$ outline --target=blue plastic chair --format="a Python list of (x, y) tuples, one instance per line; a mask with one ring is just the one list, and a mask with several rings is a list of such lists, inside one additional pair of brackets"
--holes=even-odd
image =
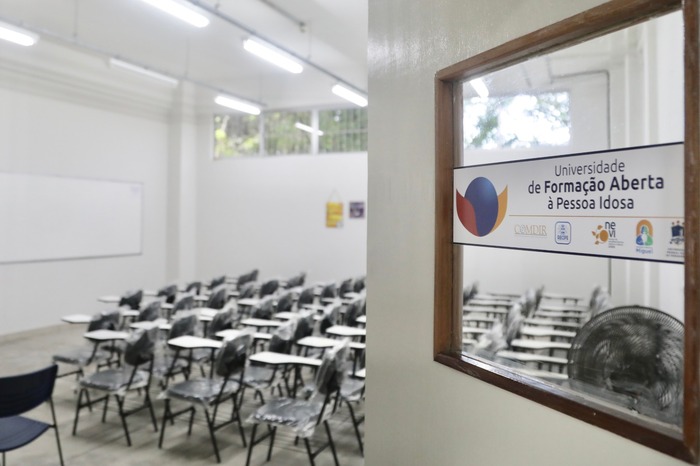
[[(55, 429), (60, 465), (64, 464), (52, 396), (58, 366), (54, 364), (44, 369), (31, 373), (0, 378), (0, 450), (2, 454), (2, 464), (5, 465), (5, 452), (20, 448), (30, 443), (40, 436), (50, 428)], [(50, 405), (53, 424), (50, 424), (25, 417), (20, 415), (37, 407), (46, 400)]]

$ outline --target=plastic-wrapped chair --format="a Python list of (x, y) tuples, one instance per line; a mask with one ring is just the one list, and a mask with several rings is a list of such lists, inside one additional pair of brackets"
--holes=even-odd
[(363, 291), (365, 289), (366, 285), (366, 277), (364, 276), (360, 276), (362, 277), (359, 277), (354, 280), (353, 289), (354, 292), (359, 293)]
[(162, 288), (158, 290), (156, 296), (164, 298), (165, 302), (169, 304), (173, 304), (177, 296), (178, 289), (177, 285), (169, 285)]
[(202, 292), (201, 291), (203, 285), (201, 281), (194, 281), (186, 284), (184, 291), (185, 293), (189, 293), (193, 294), (198, 295)]
[(252, 313), (252, 317), (258, 319), (271, 320), (273, 315), (275, 312), (275, 304), (274, 300), (270, 295), (260, 301), (253, 309)]
[[(39, 437), (51, 427), (55, 430), (58, 453), (60, 464), (64, 465), (58, 429), (52, 397), (58, 367), (55, 364), (40, 370), (25, 374), (0, 378), (0, 452), (2, 452), (2, 465), (6, 465), (5, 458), (6, 452), (14, 450), (30, 443)], [(52, 422), (51, 424), (20, 415), (40, 406), (43, 402), (48, 402), (50, 406)]]
[[(328, 421), (333, 411), (333, 400), (337, 398), (345, 376), (345, 368), (349, 347), (347, 341), (343, 341), (338, 345), (325, 353), (322, 362), (316, 374), (314, 394), (308, 399), (284, 398), (272, 399), (253, 413), (248, 420), (253, 424), (246, 465), (249, 465), (253, 447), (270, 436), (270, 442), (267, 458), (268, 462), (271, 457), (276, 431), (278, 427), (290, 428), (295, 435), (303, 439), (311, 464), (314, 465), (314, 459), (321, 451), (330, 446), (336, 466), (339, 464)], [(319, 424), (323, 424), (327, 435), (328, 442), (313, 451), (309, 440)], [(259, 424), (268, 424), (268, 432), (256, 439), (255, 435)]]
[[(244, 380), (244, 386), (255, 390), (255, 396), (259, 398), (262, 404), (266, 403), (262, 391), (263, 389), (272, 388), (273, 392), (276, 385), (281, 397), (282, 393), (280, 382), (275, 378), (279, 371), (277, 366), (269, 367), (265, 365), (256, 365), (252, 364), (247, 368)], [(290, 354), (292, 348), (295, 326), (295, 322), (291, 321), (275, 329), (268, 344), (268, 351), (285, 354)], [(286, 371), (282, 370), (282, 378), (289, 393), (289, 386)]]
[(285, 286), (287, 289), (300, 287), (304, 285), (306, 277), (306, 272), (301, 272), (298, 274), (293, 276), (286, 281), (286, 286)]
[(133, 291), (129, 291), (122, 295), (118, 305), (119, 307), (126, 306), (133, 310), (138, 310), (143, 297), (143, 290), (135, 290)]
[(241, 286), (251, 282), (256, 282), (258, 278), (258, 273), (259, 273), (258, 269), (254, 269), (249, 272), (239, 275), (237, 282), (237, 286), (239, 290)]
[[(359, 415), (353, 405), (360, 403), (364, 399), (365, 385), (365, 381), (347, 376), (340, 388), (340, 397), (341, 403), (345, 403), (348, 408), (355, 433), (361, 454), (364, 455), (364, 448), (362, 436), (358, 426), (363, 423), (365, 419), (364, 414)], [(360, 359), (364, 359), (364, 352)], [(365, 367), (363, 363), (361, 367)]]
[(325, 285), (322, 289), (320, 294), (320, 298), (321, 302), (330, 302), (334, 300), (338, 297), (338, 291), (336, 283), (331, 283)]
[(175, 301), (172, 308), (168, 313), (167, 318), (168, 320), (177, 313), (190, 310), (194, 308), (194, 296), (191, 294), (186, 294)]
[(276, 292), (279, 287), (279, 281), (275, 279), (272, 279), (262, 283), (259, 293), (259, 297), (262, 298), (272, 295)]
[(223, 276), (216, 277), (211, 280), (208, 285), (209, 290), (213, 290), (221, 285), (225, 284), (226, 280), (226, 275), (221, 275)]
[[(188, 355), (180, 355), (178, 350), (173, 351), (165, 347), (166, 351), (157, 351), (152, 371), (155, 378), (159, 379), (161, 387), (167, 387), (169, 380), (179, 374), (183, 375), (185, 379), (189, 378), (191, 366), (191, 361)], [(186, 311), (180, 313), (172, 323), (166, 341), (177, 337), (189, 335), (194, 335), (197, 327), (198, 321), (197, 315), (192, 312)]]
[(363, 307), (364, 299), (356, 299), (351, 302), (347, 307), (344, 316), (344, 325), (352, 327), (357, 327), (357, 318), (361, 316)]
[[(139, 330), (133, 333), (127, 341), (124, 356), (125, 367), (121, 369), (110, 369), (93, 373), (83, 378), (80, 382), (80, 388), (72, 434), (76, 434), (80, 410), (87, 407), (91, 409), (93, 405), (104, 401), (102, 422), (105, 422), (108, 404), (110, 397), (116, 398), (120, 418), (127, 440), (127, 444), (131, 447), (131, 441), (126, 419), (129, 416), (144, 409), (148, 409), (156, 433), (158, 428), (149, 393), (153, 364), (157, 328), (148, 330)], [(145, 394), (142, 405), (125, 411), (124, 403), (127, 393), (135, 390)], [(88, 390), (106, 393), (102, 397), (91, 400), (88, 394)], [(148, 366), (146, 370), (139, 369), (144, 366)], [(84, 396), (87, 402), (82, 402)]]
[[(61, 353), (53, 355), (52, 359), (54, 363), (61, 363), (76, 366), (75, 370), (58, 375), (56, 377), (62, 377), (75, 374), (78, 379), (84, 375), (84, 368), (91, 363), (97, 363), (98, 367), (108, 366), (114, 363), (118, 363), (118, 353), (113, 344), (103, 345), (95, 343)], [(111, 330), (116, 330), (119, 326), (120, 318), (120, 314), (119, 310), (96, 313), (89, 323), (87, 329), (88, 332), (102, 329)]]
[[(207, 327), (204, 337), (215, 340), (219, 338), (215, 335), (221, 331), (233, 328), (233, 309), (229, 308), (228, 309), (224, 309), (216, 313)], [(199, 364), (202, 376), (205, 376), (204, 366), (212, 361), (212, 353), (210, 349), (204, 348), (197, 348), (192, 351), (192, 360), (198, 364)]]
[[(314, 329), (314, 324), (313, 313), (309, 312), (303, 312), (298, 317), (295, 322), (295, 328), (293, 338), (293, 343), (296, 344), (300, 340), (308, 336), (312, 336)], [(301, 353), (301, 348), (299, 345), (297, 348), (297, 354)]]
[(213, 309), (223, 309), (227, 302), (228, 294), (228, 290), (225, 285), (221, 285), (217, 288), (213, 289), (212, 293), (209, 297), (207, 301), (204, 306), (205, 307)]
[(281, 296), (279, 298), (276, 305), (276, 313), (283, 312), (290, 312), (294, 309), (295, 292), (288, 291)]
[(343, 297), (348, 293), (353, 292), (354, 292), (353, 281), (352, 277), (341, 282), (340, 286), (338, 290), (338, 296), (342, 298)]
[(319, 325), (319, 328), (321, 335), (325, 335), (327, 329), (337, 324), (342, 306), (341, 304), (335, 304), (324, 310), (323, 316)]
[(137, 321), (141, 322), (148, 321), (154, 321), (160, 317), (161, 306), (161, 302), (156, 300), (150, 303), (144, 308), (140, 311), (137, 317)]
[[(247, 356), (253, 340), (253, 330), (247, 330), (232, 339), (224, 342), (216, 360), (216, 374), (221, 378), (198, 378), (176, 384), (168, 388), (159, 398), (165, 398), (165, 406), (158, 447), (162, 448), (164, 434), (167, 421), (173, 422), (175, 418), (181, 414), (190, 413), (188, 434), (190, 436), (196, 407), (200, 407), (204, 410), (217, 462), (221, 462), (215, 435), (216, 431), (234, 422), (238, 423), (243, 445), (247, 446), (240, 415), (239, 395), (242, 389)], [(219, 405), (229, 400), (233, 401), (233, 409), (229, 418), (220, 423), (216, 423), (217, 414)], [(178, 400), (190, 403), (187, 408), (173, 412), (171, 408), (171, 400)]]
[(238, 300), (243, 299), (252, 298), (255, 296), (256, 286), (256, 282), (248, 282), (238, 286), (239, 293)]
[(314, 287), (313, 286), (303, 289), (297, 302), (297, 308), (300, 309), (310, 305), (314, 304), (315, 298), (315, 294)]

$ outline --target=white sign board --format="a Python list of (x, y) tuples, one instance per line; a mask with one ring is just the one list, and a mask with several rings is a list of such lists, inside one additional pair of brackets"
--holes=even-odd
[(675, 263), (684, 263), (684, 162), (683, 145), (679, 143), (657, 146), (561, 156), (457, 168), (454, 172), (455, 197), (454, 201), (453, 242), (460, 244)]

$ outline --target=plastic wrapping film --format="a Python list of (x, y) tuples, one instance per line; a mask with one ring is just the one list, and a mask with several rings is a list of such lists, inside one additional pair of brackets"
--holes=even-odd
[(294, 301), (295, 293), (290, 291), (286, 292), (278, 299), (276, 307), (276, 312), (291, 312), (294, 306)]
[(227, 301), (227, 295), (228, 291), (226, 285), (221, 285), (218, 287), (213, 289), (211, 294), (208, 299), (205, 306), (212, 309), (222, 309), (225, 305)]
[(174, 314), (180, 311), (190, 310), (194, 308), (194, 296), (190, 295), (185, 295), (175, 302), (172, 312)]
[(337, 287), (336, 283), (332, 283), (325, 285), (322, 289), (320, 296), (322, 299), (325, 298), (333, 298), (337, 297)]
[(216, 277), (211, 280), (209, 284), (209, 288), (213, 290), (221, 285), (225, 284), (226, 280), (226, 275), (221, 275), (223, 276)]
[(247, 357), (253, 342), (254, 332), (253, 328), (246, 328), (234, 338), (225, 340), (217, 356), (215, 363), (215, 370), (218, 375), (222, 377), (226, 377), (239, 372), (245, 368)]
[(352, 301), (347, 307), (344, 318), (345, 320), (345, 325), (353, 327), (357, 327), (357, 319), (361, 314), (363, 304), (365, 300), (361, 298), (359, 298)]
[(138, 310), (143, 296), (142, 290), (136, 290), (132, 291), (128, 291), (121, 297), (118, 306), (127, 306), (133, 310)]
[(343, 297), (344, 297), (346, 293), (353, 292), (353, 280), (354, 279), (350, 278), (349, 279), (343, 280), (340, 285), (338, 293), (338, 296)]
[(157, 293), (157, 297), (163, 297), (166, 303), (173, 304), (177, 295), (178, 289), (177, 285), (169, 285), (159, 289)]
[(207, 327), (206, 337), (211, 339), (215, 339), (218, 332), (224, 330), (232, 328), (233, 324), (233, 309), (229, 308), (226, 308), (216, 313), (213, 317), (212, 320)]
[(275, 279), (271, 279), (263, 283), (260, 288), (259, 294), (260, 298), (271, 295), (275, 293), (279, 287), (279, 281)]
[(194, 335), (197, 326), (198, 320), (197, 314), (192, 311), (183, 311), (174, 316), (168, 336), (168, 340), (181, 336), (190, 335)]
[(257, 281), (258, 275), (258, 269), (254, 269), (249, 272), (239, 275), (237, 282), (237, 286), (240, 291), (242, 285), (244, 285), (248, 283)]
[(344, 340), (324, 354), (322, 363), (317, 372), (314, 385), (315, 389), (314, 395), (307, 400), (292, 398), (279, 398), (271, 400), (257, 410), (248, 418), (248, 422), (277, 424), (291, 428), (299, 436), (305, 438), (312, 435), (317, 424), (332, 415), (332, 409), (328, 405), (323, 412), (323, 418), (319, 419), (323, 406), (323, 399), (326, 394), (339, 389), (343, 382), (345, 375), (345, 369), (349, 348), (349, 340)]
[(52, 360), (55, 362), (59, 362), (73, 365), (84, 366), (93, 362), (99, 362), (108, 360), (111, 355), (108, 351), (100, 350), (95, 351), (94, 345), (71, 349), (52, 356)]
[(301, 339), (312, 335), (314, 329), (313, 312), (301, 312), (295, 320), (295, 327), (293, 337), (293, 342), (295, 343)]
[(256, 284), (255, 282), (247, 282), (241, 285), (238, 285), (239, 294), (238, 299), (245, 299), (254, 297)]
[(524, 322), (525, 318), (522, 311), (524, 306), (519, 302), (512, 304), (512, 305), (507, 314), (503, 331), (503, 337), (507, 345), (510, 346), (510, 342), (517, 337)]
[(470, 351), (473, 354), (480, 356), (490, 357), (497, 352), (508, 348), (508, 344), (505, 338), (503, 324), (500, 322), (495, 322), (491, 328), (485, 333), (480, 336), (477, 342)]
[(268, 320), (271, 320), (273, 315), (275, 311), (275, 304), (273, 296), (267, 296), (258, 303), (253, 310), (252, 315), (253, 318)]
[(338, 317), (340, 313), (342, 306), (341, 304), (333, 304), (327, 307), (324, 310), (323, 316), (319, 327), (321, 334), (325, 334), (325, 331), (332, 326), (336, 325), (338, 321)]
[(301, 291), (297, 304), (298, 308), (308, 305), (313, 304), (315, 299), (315, 295), (314, 286), (309, 287), (305, 288)]
[(358, 293), (362, 292), (365, 288), (366, 277), (365, 276), (362, 276), (358, 277), (354, 280), (353, 289), (354, 292)]
[(300, 273), (288, 279), (286, 284), (286, 288), (294, 288), (303, 286), (305, 282), (306, 274), (305, 272), (300, 272)]
[(119, 326), (121, 315), (119, 310), (105, 311), (95, 314), (92, 318), (88, 325), (87, 332), (104, 329), (109, 330), (116, 330)]
[(120, 369), (109, 369), (96, 372), (80, 380), (79, 385), (86, 388), (102, 390), (117, 394), (122, 395), (129, 389), (141, 388), (147, 385), (149, 380), (149, 372), (142, 370), (137, 370), (132, 378), (133, 368), (150, 362), (154, 356), (155, 341), (157, 329), (137, 330), (127, 339), (124, 355), (125, 366)]
[(160, 317), (161, 302), (157, 300), (148, 304), (145, 308), (141, 310), (137, 319), (139, 321), (154, 321)]

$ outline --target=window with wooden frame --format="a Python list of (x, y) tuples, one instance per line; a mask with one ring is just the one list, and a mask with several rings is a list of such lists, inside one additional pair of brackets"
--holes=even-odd
[(434, 358), (442, 364), (688, 462), (697, 463), (699, 450), (698, 397), (698, 317), (700, 266), (698, 234), (700, 155), (700, 58), (698, 50), (698, 0), (614, 0), (441, 70), (436, 75), (436, 237)]

